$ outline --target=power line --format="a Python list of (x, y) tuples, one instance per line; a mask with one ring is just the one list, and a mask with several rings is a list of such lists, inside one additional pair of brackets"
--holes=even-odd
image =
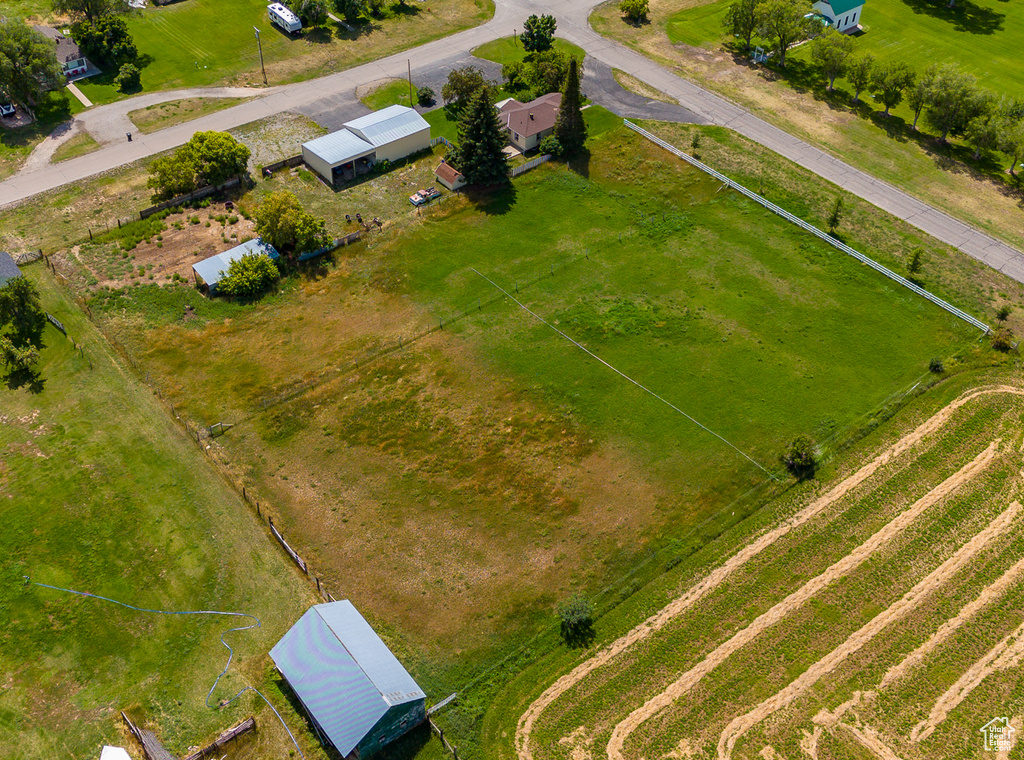
[(473, 272), (489, 283), (530, 315), (587, 354), (626, 380), (663, 403), (691, 422), (720, 440), (768, 475), (774, 480), (778, 480), (774, 474), (725, 438), (701, 423), (656, 393), (619, 370), (531, 310), (509, 293), (473, 267)]
[[(233, 658), (233, 649), (224, 639), (224, 635), (232, 632), (248, 630), (261, 627), (261, 621), (255, 616), (247, 613), (205, 610), (197, 611), (170, 611), (141, 608), (113, 599), (94, 594), (32, 581), (28, 576), (23, 576), (27, 585), (34, 585), (59, 591), (109, 602), (135, 611), (166, 615), (205, 615), (228, 616), (251, 618), (254, 622), (248, 625), (227, 629), (220, 636), (221, 643), (229, 650), (227, 663), (215, 680), (206, 697), (206, 706), (212, 709), (210, 698), (223, 676), (227, 673)], [(222, 704), (225, 706), (235, 701), (246, 691), (253, 691), (264, 700), (284, 727), (303, 760), (304, 754), (281, 715), (270, 701), (255, 687), (247, 686)]]

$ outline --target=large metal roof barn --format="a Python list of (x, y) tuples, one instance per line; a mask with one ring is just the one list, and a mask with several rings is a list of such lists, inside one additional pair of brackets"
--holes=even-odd
[(341, 130), (302, 144), (302, 155), (306, 164), (333, 185), (369, 171), (373, 164), (381, 160), (394, 161), (430, 147), (430, 125), (414, 109), (399, 105), (394, 105), (345, 123)]
[(0, 251), (0, 288), (9, 280), (21, 276), (20, 269), (13, 259), (8, 253)]
[(269, 243), (264, 241), (260, 238), (256, 238), (233, 248), (206, 259), (192, 266), (197, 285), (205, 284), (212, 294), (216, 289), (217, 284), (226, 274), (232, 261), (242, 258), (246, 253), (264, 254), (274, 260), (280, 258), (278, 251)]
[(370, 756), (426, 719), (425, 694), (385, 644), (350, 602), (344, 600), (311, 607), (272, 649), (270, 656), (305, 708), (322, 742), (331, 745), (345, 758), (353, 760)]

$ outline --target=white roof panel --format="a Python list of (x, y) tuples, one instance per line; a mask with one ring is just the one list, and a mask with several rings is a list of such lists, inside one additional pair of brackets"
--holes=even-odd
[(375, 147), (347, 129), (343, 129), (305, 143), (301, 146), (330, 164), (335, 165), (344, 164), (366, 155), (374, 151)]
[(380, 146), (419, 132), (425, 129), (429, 130), (429, 124), (414, 109), (399, 105), (394, 105), (345, 123), (346, 128), (357, 131), (376, 147)]

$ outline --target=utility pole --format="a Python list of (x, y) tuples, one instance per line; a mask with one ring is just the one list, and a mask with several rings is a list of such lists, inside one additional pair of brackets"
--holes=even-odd
[(260, 36), (260, 32), (258, 28), (254, 26), (255, 37), (258, 45), (259, 54), (261, 66), (262, 73), (264, 84), (267, 84), (267, 78), (265, 70), (262, 52), (261, 41)]
[(414, 106), (416, 102), (413, 95), (413, 86), (411, 76), (411, 59), (407, 59), (408, 71), (409, 90), (410, 96), (410, 107)]

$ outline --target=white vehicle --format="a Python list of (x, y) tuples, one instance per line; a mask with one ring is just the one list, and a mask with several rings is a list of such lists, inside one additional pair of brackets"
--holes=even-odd
[(302, 24), (299, 18), (288, 8), (280, 3), (274, 3), (267, 6), (270, 21), (285, 31), (291, 33), (301, 32)]

